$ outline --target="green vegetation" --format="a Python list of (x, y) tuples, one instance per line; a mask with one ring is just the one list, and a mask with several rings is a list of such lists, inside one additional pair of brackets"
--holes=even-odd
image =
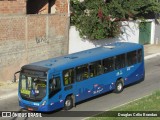
[[(132, 112), (133, 110), (133, 112), (138, 111), (160, 111), (160, 91), (158, 91), (153, 94), (149, 96), (143, 98), (139, 100), (135, 101), (123, 106), (117, 108), (112, 110), (113, 111), (119, 111), (123, 112), (127, 111), (131, 112), (130, 111)], [(105, 119), (110, 120), (124, 120), (131, 119), (135, 120), (139, 119), (144, 120), (148, 119), (157, 120), (160, 118), (156, 117), (128, 117), (130, 118), (124, 117), (106, 117), (108, 116), (106, 111), (106, 114), (105, 112), (103, 113), (98, 115), (94, 117), (89, 119), (90, 120), (107, 120)]]
[(147, 16), (153, 15), (153, 17), (156, 13), (160, 13), (160, 3), (155, 0), (85, 0), (81, 3), (80, 0), (71, 0), (71, 13), (72, 11), (71, 18), (71, 25), (75, 25), (78, 30), (79, 30), (81, 37), (87, 38), (92, 40), (97, 39), (112, 38), (120, 35), (121, 31), (121, 22), (119, 21), (126, 21), (130, 20), (143, 19)]

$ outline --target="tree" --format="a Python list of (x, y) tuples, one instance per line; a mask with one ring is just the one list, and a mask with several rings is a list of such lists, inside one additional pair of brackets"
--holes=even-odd
[(121, 25), (121, 21), (126, 21), (132, 19), (134, 20), (143, 18), (147, 15), (151, 13), (159, 13), (160, 11), (160, 3), (159, 3), (155, 0), (83, 0), (85, 1), (81, 2), (78, 0), (71, 0), (71, 12), (72, 10), (71, 19), (71, 25), (75, 25), (78, 30), (80, 33), (81, 37), (87, 38), (92, 40), (93, 39), (99, 39), (110, 38), (115, 37), (120, 35), (121, 31), (120, 29)]

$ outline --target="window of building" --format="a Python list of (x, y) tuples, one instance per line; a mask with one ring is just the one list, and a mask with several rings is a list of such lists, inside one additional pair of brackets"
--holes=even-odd
[(78, 66), (76, 69), (76, 79), (77, 81), (81, 81), (89, 78), (88, 65), (80, 65), (82, 66)]
[(64, 85), (66, 86), (70, 84), (74, 83), (74, 69), (72, 68), (73, 69), (64, 70), (63, 73), (63, 77)]
[(45, 14), (52, 13), (50, 14), (55, 13), (56, 10), (55, 5), (55, 1), (57, 0), (27, 0), (26, 11), (27, 14)]

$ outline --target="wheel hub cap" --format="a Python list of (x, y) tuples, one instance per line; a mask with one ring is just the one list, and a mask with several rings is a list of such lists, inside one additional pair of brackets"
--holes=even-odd
[(122, 88), (122, 84), (118, 84), (117, 88), (119, 92)]
[(66, 106), (70, 106), (71, 104), (71, 103), (68, 99), (65, 103)]

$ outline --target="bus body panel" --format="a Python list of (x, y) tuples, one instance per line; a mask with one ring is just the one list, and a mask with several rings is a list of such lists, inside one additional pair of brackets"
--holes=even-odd
[(124, 84), (125, 82), (124, 86), (125, 85), (131, 84), (137, 81), (139, 81), (143, 79), (145, 74), (143, 73), (145, 73), (144, 68), (144, 64), (139, 64), (135, 65), (127, 67), (127, 74), (128, 74), (126, 79), (125, 80)]
[[(77, 88), (76, 101), (78, 102), (82, 100), (84, 100), (91, 97), (96, 96), (109, 91), (113, 90), (115, 88), (115, 84), (118, 78), (125, 78), (126, 74), (125, 75), (126, 71), (125, 73), (126, 69), (125, 71), (126, 68), (123, 68), (123, 69), (108, 73), (100, 75), (101, 76), (97, 76), (93, 78), (87, 79), (89, 80), (85, 80), (82, 82), (77, 82)], [(116, 74), (120, 72), (119, 71), (123, 72), (123, 74), (119, 75)]]

